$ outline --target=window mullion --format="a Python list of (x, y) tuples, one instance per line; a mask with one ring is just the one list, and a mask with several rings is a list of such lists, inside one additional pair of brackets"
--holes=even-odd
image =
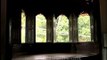
[(31, 20), (32, 21), (31, 23), (32, 27), (31, 25), (32, 29), (32, 43), (35, 43), (35, 15), (32, 15)]
[(69, 41), (72, 42), (73, 38), (73, 26), (72, 15), (70, 13), (69, 20)]
[(73, 21), (72, 19), (73, 27), (72, 25), (73, 29), (72, 33), (73, 37), (73, 40), (71, 41), (76, 42), (78, 42), (78, 27), (77, 22), (77, 18), (73, 13)]
[(33, 19), (34, 25), (33, 27), (35, 28), (33, 28), (34, 32), (33, 31), (34, 35), (34, 43), (36, 43), (36, 19), (34, 14), (34, 21)]
[(50, 27), (50, 22), (48, 18), (46, 18), (47, 20), (47, 31), (46, 29), (47, 33), (47, 40), (46, 38), (47, 42), (50, 42), (50, 29), (49, 31)]
[(54, 29), (53, 31), (53, 16), (51, 15), (47, 17), (47, 42), (53, 42), (54, 38), (53, 33)]
[(74, 14), (71, 16), (73, 16), (72, 19), (72, 42), (76, 41), (75, 40), (74, 34), (75, 36), (74, 31), (75, 33), (74, 26), (75, 26), (74, 21)]
[(34, 21), (35, 17), (33, 16), (27, 15), (26, 20), (26, 43), (34, 43)]
[[(91, 34), (91, 41), (95, 41), (96, 36), (96, 33), (94, 33), (95, 29), (94, 31), (95, 26), (94, 28), (95, 24), (94, 26), (94, 19), (92, 13), (90, 15), (90, 22)], [(93, 37), (94, 35), (95, 37), (95, 38)]]
[(78, 18), (79, 17), (75, 16), (75, 42), (78, 42)]

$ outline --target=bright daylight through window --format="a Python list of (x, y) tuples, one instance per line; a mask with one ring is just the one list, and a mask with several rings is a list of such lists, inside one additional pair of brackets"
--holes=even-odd
[(22, 9), (21, 16), (21, 43), (25, 43), (25, 38), (26, 26), (26, 16), (24, 11)]
[[(52, 22), (54, 23), (52, 28), (54, 29), (52, 34), (54, 34), (53, 38), (54, 36), (54, 42), (70, 42), (69, 36), (70, 37), (72, 37), (68, 35), (70, 35), (69, 29), (70, 27), (69, 22), (70, 24), (68, 17), (65, 15), (62, 14), (60, 15), (56, 18), (53, 17), (54, 19), (50, 21), (54, 21)], [(87, 13), (81, 13), (78, 17), (77, 22), (78, 28), (77, 26), (78, 30), (77, 33), (78, 31), (78, 36), (77, 39), (78, 37), (78, 42), (91, 42), (91, 27), (90, 29), (91, 25), (90, 20), (90, 15)], [(47, 20), (43, 14), (37, 14), (35, 17), (35, 41), (38, 43), (42, 43), (40, 42), (45, 43), (47, 42)], [(26, 28), (26, 16), (24, 11), (22, 9), (21, 16), (21, 43), (25, 43), (25, 37), (26, 39), (25, 32), (27, 31)]]
[(90, 17), (88, 13), (81, 13), (78, 18), (78, 41), (81, 42), (91, 42), (91, 30), (90, 25), (91, 27), (90, 22)]
[(39, 13), (36, 17), (36, 24), (34, 25), (36, 25), (35, 29), (36, 27), (35, 31), (36, 29), (36, 35), (35, 39), (36, 37), (36, 42), (46, 42), (46, 19), (44, 15), (40, 14)]
[(57, 17), (58, 18), (54, 20), (54, 40), (55, 38), (54, 42), (69, 42), (69, 22), (68, 18), (64, 15), (60, 15)]

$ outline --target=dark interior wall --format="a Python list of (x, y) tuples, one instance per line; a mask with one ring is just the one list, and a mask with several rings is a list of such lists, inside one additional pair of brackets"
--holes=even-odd
[[(55, 14), (53, 13), (58, 14), (62, 14), (64, 11), (67, 15), (68, 14), (76, 13), (74, 14), (79, 15), (80, 12), (84, 11), (84, 10), (88, 12), (90, 11), (94, 10), (94, 11), (96, 17), (97, 14), (98, 16), (98, 11), (96, 11), (94, 9), (97, 7), (94, 6), (95, 8), (93, 8), (93, 3), (92, 5), (91, 2), (89, 5), (85, 3), (87, 2), (84, 0), (79, 1), (81, 0), (73, 0), (72, 2), (76, 4), (73, 4), (67, 0), (68, 1), (63, 1), (59, 2), (61, 1), (59, 0), (56, 2), (54, 0), (50, 1), (45, 1), (43, 0), (44, 3), (42, 4), (38, 4), (42, 1), (41, 0), (36, 2), (35, 0), (27, 0), (25, 3), (25, 0), (14, 0), (16, 1), (11, 0), (7, 1), (9, 2), (8, 9), (9, 17), (11, 17), (12, 21), (13, 25), (12, 23), (12, 29), (13, 27), (12, 32), (12, 43), (15, 44), (20, 44), (20, 38), (19, 40), (20, 33), (19, 35), (20, 31), (19, 33), (20, 27), (20, 19), (18, 18), (21, 18), (17, 16), (21, 15), (19, 13), (21, 12), (18, 10), (24, 9), (27, 14), (29, 15), (29, 13), (31, 14), (42, 13), (49, 16), (49, 14)], [(68, 44), (69, 43), (65, 44), (61, 44), (63, 45), (59, 44), (58, 45), (56, 44), (42, 44), (44, 45), (40, 44), (33, 44), (34, 46), (27, 44), (23, 45), (25, 44), (21, 45), (26, 49), (22, 49), (23, 51), (26, 50), (24, 51), (28, 50), (31, 51), (30, 48), (31, 46), (33, 51), (33, 48), (35, 52), (41, 53), (42, 51), (43, 50), (44, 50), (47, 52), (47, 51), (50, 52), (48, 51), (52, 52), (53, 51), (50, 51), (53, 50), (58, 49), (55, 51), (54, 52), (73, 52), (77, 51), (74, 49), (76, 48), (78, 49), (78, 53), (82, 51), (83, 49), (84, 51), (84, 48), (78, 48), (82, 46), (81, 44), (78, 44), (77, 47), (74, 47), (75, 45), (73, 47), (69, 47), (73, 45), (72, 44)], [(46, 49), (51, 49), (46, 51), (44, 47), (48, 47)], [(43, 48), (37, 48), (35, 47), (40, 47), (41, 45)], [(85, 44), (87, 47), (87, 43), (86, 45), (84, 42), (83, 45)], [(50, 48), (53, 47), (55, 48), (53, 49)], [(64, 4), (64, 3), (68, 3), (69, 4)], [(90, 46), (92, 45), (90, 44), (88, 44)], [(63, 46), (63, 48), (61, 47), (59, 46)], [(89, 48), (86, 48), (86, 49), (87, 50)], [(97, 19), (99, 20), (98, 17)], [(92, 50), (91, 52), (93, 53)], [(20, 6), (19, 4), (20, 2)], [(91, 8), (92, 6), (92, 10)], [(39, 49), (43, 49), (41, 50)], [(81, 51), (79, 51), (80, 49)], [(96, 1), (95, 2), (96, 4)], [(59, 3), (61, 4), (58, 4)], [(20, 51), (20, 48), (19, 49)]]
[(100, 8), (101, 20), (101, 25), (102, 33), (107, 33), (107, 0), (100, 0)]
[[(9, 29), (5, 27), (8, 27), (5, 25), (9, 23), (5, 21), (7, 21), (6, 19), (7, 17), (6, 16), (6, 12), (7, 8), (6, 10), (6, 5), (7, 1), (6, 3), (7, 0), (1, 0), (1, 16), (0, 25), (1, 23), (0, 28), (0, 35), (1, 33), (0, 37), (1, 35), (0, 42), (0, 49), (1, 59), (0, 57), (1, 60), (5, 60), (6, 50), (6, 45), (8, 41), (8, 36), (6, 35), (7, 31), (5, 31)], [(101, 21), (102, 33), (107, 33), (107, 28), (106, 25), (107, 27), (106, 21), (107, 23), (107, 16), (106, 18), (107, 14), (107, 7), (106, 9), (107, 4), (107, 0), (100, 0), (100, 7), (101, 17)]]

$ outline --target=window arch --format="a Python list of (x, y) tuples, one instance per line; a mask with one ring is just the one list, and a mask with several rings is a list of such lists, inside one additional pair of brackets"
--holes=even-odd
[(25, 43), (25, 38), (26, 26), (26, 16), (24, 11), (22, 9), (21, 16), (21, 43)]
[(46, 22), (47, 24), (45, 16), (43, 14), (39, 14), (37, 15), (36, 16), (36, 22), (35, 20), (36, 24), (35, 22), (36, 27), (35, 25), (36, 30), (35, 28), (36, 32), (35, 35), (36, 33), (36, 35), (35, 39), (36, 37), (36, 42), (46, 42), (46, 34), (47, 36), (46, 31)]
[(91, 42), (91, 29), (90, 26), (91, 28), (90, 21), (90, 15), (87, 13), (81, 13), (78, 18), (78, 41), (81, 42)]
[(59, 15), (55, 21), (54, 19), (54, 31), (55, 29), (54, 38), (54, 42), (69, 42), (69, 22), (68, 18), (64, 15)]

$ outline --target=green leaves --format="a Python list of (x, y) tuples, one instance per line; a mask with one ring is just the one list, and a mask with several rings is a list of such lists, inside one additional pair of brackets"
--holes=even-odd
[(56, 32), (56, 34), (55, 38), (56, 36), (55, 42), (69, 42), (69, 22), (68, 18), (64, 15), (60, 15), (57, 19), (55, 23), (56, 24), (58, 25), (54, 28), (56, 28), (55, 34)]
[(42, 14), (38, 14), (36, 17), (36, 26), (35, 24), (36, 28), (36, 42), (46, 42), (46, 19)]
[(78, 18), (78, 36), (79, 42), (87, 42), (91, 41), (91, 34), (90, 21), (90, 16), (86, 13), (84, 14), (80, 14)]

